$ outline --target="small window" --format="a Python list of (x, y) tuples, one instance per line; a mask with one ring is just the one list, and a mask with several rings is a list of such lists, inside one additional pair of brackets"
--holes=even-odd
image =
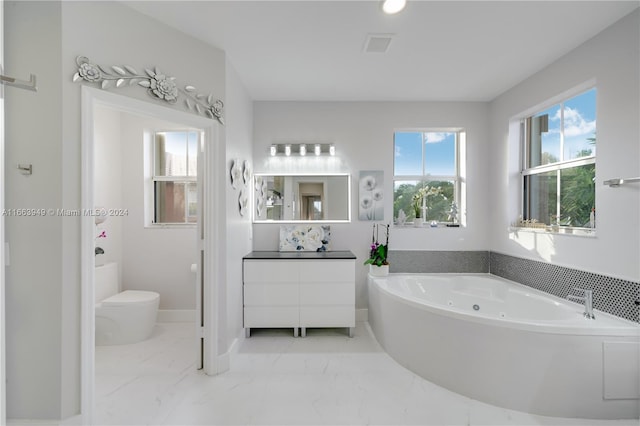
[(523, 219), (529, 222), (552, 226), (576, 228), (594, 228), (595, 194), (596, 148), (596, 89), (593, 88), (524, 119), (521, 124), (523, 152), (522, 185), (523, 190), (522, 211)]
[(154, 133), (153, 162), (153, 224), (187, 224), (196, 223), (197, 219), (197, 160), (198, 132), (190, 131), (167, 131)]
[(394, 134), (394, 218), (398, 218), (399, 212), (403, 211), (407, 221), (411, 222), (418, 218), (430, 223), (454, 225), (458, 226), (461, 221), (461, 202), (464, 183), (461, 177), (461, 141), (464, 137), (464, 131), (399, 131)]

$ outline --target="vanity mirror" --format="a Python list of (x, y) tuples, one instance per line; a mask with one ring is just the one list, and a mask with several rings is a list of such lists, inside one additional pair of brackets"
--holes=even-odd
[(350, 211), (350, 174), (312, 175), (280, 175), (254, 174), (255, 181), (254, 212), (254, 222), (349, 222), (351, 218)]

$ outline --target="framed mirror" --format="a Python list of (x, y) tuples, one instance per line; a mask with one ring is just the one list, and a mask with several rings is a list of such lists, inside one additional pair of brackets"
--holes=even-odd
[(350, 222), (351, 218), (350, 198), (351, 184), (349, 174), (328, 174), (290, 175), (284, 174), (276, 175), (255, 173), (254, 178), (254, 207), (253, 212), (254, 222), (304, 223), (309, 222)]

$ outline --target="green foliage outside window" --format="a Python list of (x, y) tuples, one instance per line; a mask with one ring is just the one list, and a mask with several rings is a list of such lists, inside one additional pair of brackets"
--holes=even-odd
[(567, 221), (566, 225), (577, 227), (589, 227), (590, 213), (595, 204), (595, 164), (589, 164), (584, 166), (565, 169), (561, 171), (561, 201), (560, 206), (561, 214), (561, 218)]
[(394, 217), (397, 217), (400, 210), (405, 212), (408, 221), (412, 221), (416, 217), (413, 205), (413, 197), (422, 187), (440, 188), (439, 194), (433, 195), (427, 197), (427, 208), (425, 220), (430, 221), (434, 220), (440, 222), (445, 222), (449, 221), (449, 213), (451, 209), (451, 205), (454, 200), (454, 186), (453, 182), (447, 181), (428, 181), (430, 182), (406, 183), (399, 184), (394, 192)]

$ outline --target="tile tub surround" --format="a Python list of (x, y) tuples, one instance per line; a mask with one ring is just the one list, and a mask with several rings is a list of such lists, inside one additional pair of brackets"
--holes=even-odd
[(398, 250), (389, 250), (388, 258), (391, 273), (489, 273), (489, 251), (420, 251)]
[(391, 250), (388, 256), (391, 273), (490, 273), (545, 292), (564, 299), (570, 293), (575, 294), (574, 287), (594, 290), (594, 308), (631, 321), (640, 322), (640, 307), (634, 303), (640, 296), (640, 283), (542, 262), (507, 255), (491, 251), (413, 251)]
[(593, 290), (593, 308), (635, 322), (640, 322), (639, 312), (640, 307), (634, 303), (640, 295), (640, 283), (555, 265), (543, 262), (515, 257), (495, 252), (490, 252), (490, 273), (548, 293), (564, 299), (570, 294), (580, 295), (573, 290), (576, 287)]

